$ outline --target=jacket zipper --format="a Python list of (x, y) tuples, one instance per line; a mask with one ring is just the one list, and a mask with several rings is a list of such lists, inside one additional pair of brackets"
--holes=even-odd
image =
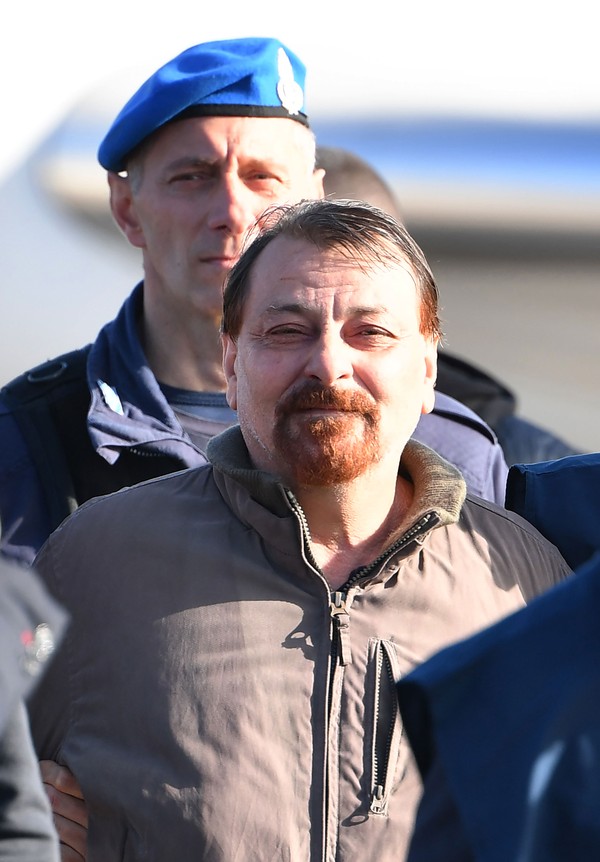
[[(385, 561), (413, 542), (420, 542), (426, 533), (436, 526), (440, 519), (436, 512), (432, 511), (425, 515), (405, 533), (389, 548), (369, 564), (355, 571), (340, 590), (330, 593), (329, 609), (333, 627), (333, 636), (331, 640), (328, 692), (326, 710), (327, 724), (324, 732), (328, 738), (331, 719), (334, 677), (334, 670), (337, 664), (343, 667), (351, 663), (350, 626), (350, 609), (352, 602), (348, 600), (351, 589), (360, 580), (366, 578), (380, 568)], [(308, 564), (326, 581), (325, 577), (314, 557), (311, 548), (311, 534), (305, 514), (292, 492), (285, 488), (288, 503), (298, 520), (301, 529), (303, 553)], [(370, 810), (374, 813), (385, 813), (389, 796), (389, 787), (374, 781)], [(328, 832), (328, 805), (329, 783), (327, 778), (329, 765), (326, 762), (323, 808), (323, 859), (329, 843)], [(330, 749), (326, 743), (326, 753)]]
[(153, 458), (164, 457), (163, 453), (155, 451), (151, 451), (139, 449), (140, 448), (130, 447), (127, 451), (139, 457), (148, 458)]
[[(350, 634), (350, 609), (352, 602), (348, 600), (352, 587), (360, 580), (365, 579), (380, 568), (384, 562), (414, 541), (419, 542), (423, 535), (439, 522), (439, 516), (434, 512), (430, 512), (423, 517), (394, 544), (371, 563), (355, 571), (342, 588), (331, 594), (330, 611), (334, 626), (334, 640), (332, 646), (332, 667), (336, 666), (335, 661), (339, 658), (340, 665), (345, 666), (352, 662)], [(310, 535), (306, 524), (306, 535), (310, 540)], [(303, 523), (307, 522), (302, 513)]]
[(348, 593), (337, 591), (331, 595), (330, 610), (330, 614), (332, 618), (334, 627), (334, 636), (333, 643), (334, 651), (339, 658), (339, 662), (342, 667), (352, 663), (352, 659), (349, 626), (350, 626), (350, 617), (349, 612), (350, 608), (347, 602)]
[[(389, 646), (383, 641), (379, 641), (375, 661), (375, 679), (372, 724), (373, 731), (372, 752), (372, 785), (370, 811), (377, 815), (386, 815), (393, 778), (392, 765), (396, 763), (402, 732), (398, 719), (399, 709), (395, 692), (395, 682)], [(386, 694), (390, 695), (386, 700), (385, 717), (382, 713), (382, 699)], [(379, 726), (385, 720), (385, 726)]]

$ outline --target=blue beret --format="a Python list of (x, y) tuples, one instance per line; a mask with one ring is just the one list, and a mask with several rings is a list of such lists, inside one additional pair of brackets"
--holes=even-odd
[(177, 118), (200, 115), (272, 117), (286, 117), (308, 125), (306, 114), (302, 112), (304, 97), (305, 68), (302, 62), (278, 40), (269, 38), (244, 38), (231, 40), (208, 42), (187, 49), (156, 71), (131, 98), (119, 113), (99, 147), (98, 160), (106, 170), (116, 172), (125, 170), (127, 159), (134, 149), (159, 127)]

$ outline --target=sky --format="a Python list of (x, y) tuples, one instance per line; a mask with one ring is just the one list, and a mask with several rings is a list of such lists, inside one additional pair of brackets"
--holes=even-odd
[(238, 0), (208, 4), (179, 0), (153, 4), (136, 0), (106, 0), (93, 6), (74, 0), (35, 0), (11, 5), (10, 25), (0, 29), (0, 74), (4, 131), (0, 139), (0, 179), (18, 165), (71, 108), (105, 81), (121, 76), (139, 84), (158, 66), (191, 45), (206, 40), (253, 35), (277, 36), (301, 57), (308, 67), (307, 98), (309, 112), (352, 113), (453, 113), (527, 118), (600, 120), (599, 62), (593, 0), (573, 0), (567, 5), (548, 0), (505, 0), (500, 4), (482, 3), (478, 0), (411, 0), (370, 0), (367, 15), (338, 0), (303, 0), (295, 5), (271, 0)]

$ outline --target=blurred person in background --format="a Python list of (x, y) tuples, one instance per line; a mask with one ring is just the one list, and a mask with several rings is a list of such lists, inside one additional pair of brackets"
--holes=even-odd
[[(437, 391), (467, 406), (493, 429), (509, 466), (517, 463), (531, 463), (559, 458), (577, 453), (576, 449), (553, 433), (518, 415), (516, 397), (505, 384), (465, 359), (441, 349), (438, 358)], [(326, 196), (333, 198), (353, 198), (362, 199), (388, 210), (397, 220), (402, 220), (402, 212), (398, 198), (386, 180), (365, 160), (351, 151), (338, 147), (319, 146), (317, 150), (317, 166), (325, 170), (323, 182)]]
[(20, 566), (0, 556), (0, 859), (12, 862), (58, 862), (59, 846), (47, 797), (44, 791), (30, 733), (25, 705), (45, 671), (55, 649), (63, 635), (67, 618), (64, 611), (48, 593), (33, 570)]

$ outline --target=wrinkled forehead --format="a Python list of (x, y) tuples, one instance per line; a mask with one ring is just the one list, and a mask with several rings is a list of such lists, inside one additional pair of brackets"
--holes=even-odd
[(151, 135), (142, 146), (140, 154), (177, 155), (217, 160), (233, 156), (239, 159), (250, 159), (267, 161), (278, 160), (285, 164), (302, 159), (313, 169), (315, 153), (315, 142), (313, 133), (301, 124), (286, 118), (224, 117), (192, 117), (173, 121), (163, 126)]
[[(341, 241), (322, 242), (283, 232), (273, 237), (257, 257), (253, 269), (262, 268), (280, 273), (282, 278), (288, 269), (293, 271), (305, 269), (320, 272), (343, 273), (360, 273), (366, 282), (376, 280), (379, 276), (397, 273), (402, 280), (407, 274), (416, 286), (417, 277), (411, 262), (391, 241), (382, 240), (380, 245), (369, 248), (354, 244), (350, 246)], [(268, 228), (269, 211), (265, 215)]]
[(415, 274), (409, 262), (401, 254), (385, 256), (381, 260), (337, 246), (322, 249), (309, 240), (278, 235), (259, 254), (250, 272), (247, 300), (266, 308), (270, 303), (291, 301), (308, 304), (333, 303), (339, 308), (346, 302), (376, 308), (389, 308), (391, 312), (409, 306), (416, 307), (418, 298)]

